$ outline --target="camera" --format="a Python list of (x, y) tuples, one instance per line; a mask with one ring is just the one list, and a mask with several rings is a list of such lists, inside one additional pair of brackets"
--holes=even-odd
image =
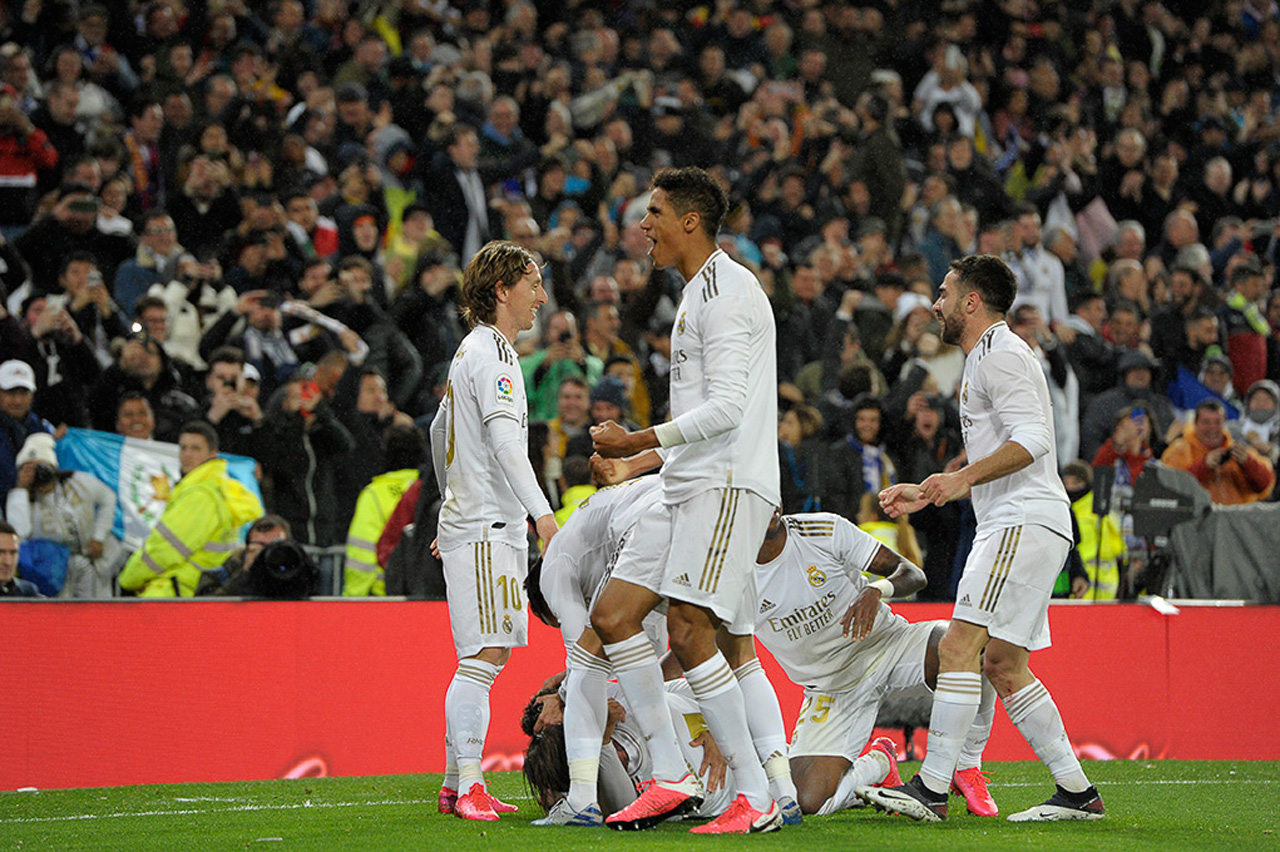
[(224, 378), (222, 381), (223, 385), (228, 389), (232, 390), (236, 390), (238, 386), (238, 382), (232, 378)]
[(558, 338), (558, 342), (563, 344), (568, 343), (572, 340), (572, 331), (566, 330), (560, 333)]

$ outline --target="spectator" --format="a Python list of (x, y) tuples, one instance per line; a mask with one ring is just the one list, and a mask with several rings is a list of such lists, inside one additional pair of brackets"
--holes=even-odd
[(193, 421), (182, 427), (178, 440), (181, 479), (174, 488), (163, 514), (140, 548), (129, 559), (120, 575), (120, 586), (143, 597), (192, 597), (203, 573), (218, 570), (230, 556), (239, 540), (241, 527), (263, 515), (262, 503), (249, 489), (228, 475), (226, 461), (218, 458), (218, 439), (213, 427), (201, 421)]
[(588, 353), (596, 357), (602, 365), (620, 358), (627, 360), (632, 366), (633, 383), (635, 390), (631, 399), (634, 404), (628, 414), (640, 428), (646, 428), (650, 421), (650, 402), (647, 389), (641, 380), (642, 370), (638, 359), (632, 348), (619, 337), (621, 323), (617, 305), (606, 301), (594, 301), (586, 307), (583, 329), (583, 342)]
[(17, 480), (17, 455), (30, 435), (37, 432), (53, 433), (54, 429), (49, 423), (32, 410), (32, 404), (37, 387), (34, 370), (25, 362), (15, 359), (9, 359), (0, 364), (0, 494), (7, 495)]
[(556, 416), (559, 405), (559, 393), (564, 380), (571, 376), (583, 379), (587, 386), (598, 381), (603, 373), (603, 362), (585, 350), (579, 337), (577, 319), (568, 311), (557, 311), (546, 321), (543, 346), (530, 355), (522, 357), (520, 361), (529, 400), (530, 420), (549, 420)]
[(1234, 438), (1241, 440), (1271, 462), (1274, 467), (1280, 460), (1280, 385), (1264, 378), (1251, 386), (1244, 398), (1245, 405), (1242, 418), (1229, 425)]
[[(393, 425), (411, 425), (413, 421), (409, 415), (400, 411), (389, 397), (385, 378), (375, 367), (347, 368), (334, 393), (333, 404), (338, 416), (353, 440), (353, 448), (335, 471), (336, 517), (337, 529), (341, 531), (350, 525), (360, 490), (377, 475), (385, 471), (382, 450), (385, 431)], [(316, 381), (321, 378), (317, 370)]]
[(87, 393), (100, 372), (99, 362), (65, 306), (64, 297), (31, 296), (24, 301), (20, 324), (15, 317), (1, 322), (0, 349), (13, 354), (34, 367), (37, 387), (33, 407), (54, 423), (82, 427), (88, 426)]
[(143, 216), (142, 231), (135, 257), (123, 262), (116, 271), (112, 293), (117, 304), (127, 316), (133, 313), (136, 302), (156, 284), (164, 285), (178, 277), (180, 261), (187, 256), (186, 251), (176, 240), (174, 221), (162, 208), (154, 208)]
[(570, 443), (576, 439), (589, 439), (588, 429), (592, 424), (590, 409), (590, 390), (586, 381), (576, 375), (568, 375), (562, 380), (557, 397), (557, 415), (548, 422), (549, 435), (548, 444), (554, 454), (562, 460), (566, 457)]
[(1072, 296), (1073, 311), (1067, 322), (1075, 333), (1073, 340), (1064, 346), (1073, 371), (1080, 383), (1080, 409), (1085, 411), (1095, 395), (1115, 386), (1117, 375), (1116, 369), (1120, 353), (1113, 344), (1103, 338), (1102, 333), (1107, 317), (1107, 311), (1104, 299), (1097, 292), (1083, 291)]
[(827, 449), (820, 482), (818, 486), (823, 510), (839, 514), (854, 523), (861, 505), (862, 494), (870, 492), (874, 494), (898, 480), (896, 469), (882, 441), (883, 405), (879, 400), (866, 393), (853, 400), (853, 432), (831, 444)]
[(82, 183), (69, 183), (61, 186), (58, 199), (51, 212), (37, 218), (25, 232), (14, 241), (15, 246), (30, 267), (33, 292), (41, 293), (56, 292), (56, 283), (65, 261), (73, 252), (84, 251), (90, 254), (94, 263), (105, 279), (114, 280), (116, 268), (135, 252), (131, 237), (105, 233), (94, 227), (99, 208), (99, 201), (92, 188)]
[(92, 254), (81, 251), (75, 251), (66, 256), (60, 265), (57, 281), (61, 296), (79, 331), (83, 334), (99, 363), (104, 367), (111, 363), (111, 344), (114, 339), (128, 336), (128, 321), (113, 300)]
[(1121, 384), (1096, 396), (1084, 414), (1081, 427), (1080, 456), (1091, 459), (1112, 429), (1118, 412), (1124, 407), (1143, 408), (1151, 421), (1153, 450), (1159, 452), (1181, 432), (1181, 422), (1176, 420), (1174, 410), (1168, 399), (1153, 389), (1152, 384), (1156, 364), (1145, 353), (1135, 350), (1122, 355), (1118, 363)]
[(1015, 304), (1028, 303), (1036, 307), (1045, 322), (1057, 337), (1068, 344), (1074, 337), (1074, 331), (1067, 323), (1068, 309), (1063, 263), (1041, 244), (1041, 217), (1034, 207), (1023, 205), (1017, 212), (1014, 229), (1015, 237), (1013, 250), (1007, 259), (1017, 278), (1018, 290)]
[(155, 417), (147, 397), (138, 391), (130, 391), (123, 394), (118, 404), (114, 431), (124, 437), (142, 440), (154, 440)]
[(781, 477), (782, 510), (784, 514), (818, 511), (818, 493), (813, 486), (819, 475), (819, 469), (822, 463), (822, 443), (823, 421), (820, 413), (811, 406), (802, 403), (794, 405), (781, 416), (778, 427), (778, 435)]
[(1187, 425), (1181, 437), (1170, 444), (1161, 457), (1162, 464), (1190, 472), (1208, 492), (1213, 503), (1223, 505), (1239, 505), (1263, 500), (1271, 494), (1275, 483), (1274, 469), (1270, 461), (1250, 446), (1236, 442), (1225, 427), (1226, 417), (1222, 402), (1208, 398), (1196, 406), (1193, 422)]
[(248, 388), (247, 370), (253, 370), (256, 378), (256, 368), (244, 362), (243, 352), (235, 347), (225, 346), (213, 351), (205, 381), (204, 419), (215, 427), (218, 433), (220, 449), (224, 452), (261, 459), (260, 433), (263, 423), (263, 415), (257, 400), (257, 387)]
[(297, 370), (300, 360), (290, 341), (283, 333), (279, 295), (260, 290), (251, 290), (240, 295), (233, 310), (226, 313), (205, 332), (200, 343), (200, 356), (207, 361), (216, 348), (231, 345), (244, 351), (244, 361), (255, 366), (263, 380), (263, 388), (268, 396)]
[(0, 597), (26, 597), (35, 598), (42, 597), (34, 583), (18, 577), (20, 539), (14, 527), (6, 521), (0, 520)]
[(28, 437), (17, 457), (18, 471), (16, 487), (9, 492), (6, 503), (6, 517), (22, 539), (48, 541), (69, 549), (65, 580), (58, 597), (99, 599), (113, 597), (115, 577), (127, 555), (120, 542), (111, 532), (117, 508), (116, 493), (89, 472), (59, 470), (53, 435), (37, 432)]
[(18, 94), (9, 83), (0, 83), (0, 178), (4, 178), (0, 190), (0, 228), (6, 229), (11, 238), (29, 223), (35, 209), (37, 181), (45, 174), (52, 174), (58, 163), (59, 153), (44, 131), (33, 125), (20, 106)]
[(386, 595), (384, 573), (377, 560), (377, 543), (392, 513), (407, 489), (418, 479), (418, 469), (427, 455), (425, 435), (414, 425), (392, 425), (383, 434), (382, 454), (384, 470), (361, 490), (347, 536), (343, 591), (344, 596)]
[[(336, 522), (335, 471), (355, 445), (351, 434), (335, 415), (330, 403), (321, 393), (319, 385), (313, 380), (294, 377), (268, 400), (262, 433), (262, 464), (271, 484), (273, 509), (287, 520), (301, 542), (322, 547), (330, 546), (341, 538)], [(336, 352), (326, 358), (346, 360), (343, 355)]]

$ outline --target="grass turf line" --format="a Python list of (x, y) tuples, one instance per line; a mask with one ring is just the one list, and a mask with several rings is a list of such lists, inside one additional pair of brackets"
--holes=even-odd
[(967, 815), (961, 798), (952, 796), (950, 819), (941, 825), (924, 825), (862, 809), (807, 819), (803, 825), (758, 838), (689, 836), (689, 823), (664, 825), (647, 832), (632, 833), (564, 828), (538, 829), (527, 824), (541, 814), (517, 773), (491, 773), (489, 782), (498, 796), (521, 805), (521, 813), (504, 816), (499, 823), (473, 823), (435, 813), (440, 775), (313, 779), (0, 793), (0, 850), (276, 850), (449, 850), (519, 852), (610, 850), (742, 849), (807, 850), (865, 844), (876, 850), (940, 848), (951, 850), (1131, 850), (1230, 849), (1234, 852), (1280, 848), (1280, 762), (1115, 761), (1085, 764), (1108, 806), (1108, 818), (1097, 823), (1009, 824), (1003, 816), (1041, 802), (1052, 790), (1048, 775), (1038, 763), (990, 763), (985, 767), (1002, 817), (989, 819)]

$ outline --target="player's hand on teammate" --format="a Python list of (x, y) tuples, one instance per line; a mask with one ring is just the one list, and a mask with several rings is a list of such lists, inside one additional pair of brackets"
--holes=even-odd
[(552, 514), (547, 514), (537, 518), (535, 524), (537, 533), (539, 538), (542, 542), (544, 548), (552, 539), (559, 529), (557, 522)]
[(852, 641), (860, 641), (870, 635), (878, 612), (881, 594), (877, 588), (865, 587), (841, 619), (842, 635)]
[(919, 486), (919, 495), (923, 500), (936, 506), (941, 506), (950, 501), (964, 496), (970, 491), (967, 483), (959, 472), (934, 474), (925, 479)]
[(879, 495), (879, 502), (881, 507), (889, 517), (895, 519), (903, 515), (912, 513), (926, 506), (930, 502), (921, 496), (920, 486), (910, 483), (899, 483), (881, 491)]
[(706, 788), (708, 793), (714, 793), (724, 785), (726, 776), (727, 764), (720, 750), (716, 741), (709, 731), (705, 730), (690, 742), (690, 745), (703, 747), (703, 760), (698, 774), (706, 779)]

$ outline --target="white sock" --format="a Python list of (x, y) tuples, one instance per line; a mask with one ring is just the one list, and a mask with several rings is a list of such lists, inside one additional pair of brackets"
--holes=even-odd
[(1003, 702), (1011, 722), (1017, 727), (1039, 758), (1051, 772), (1057, 784), (1070, 792), (1084, 792), (1090, 785), (1072, 748), (1058, 710), (1046, 688), (1037, 678), (1031, 684), (1004, 698)]
[(501, 668), (478, 659), (462, 659), (459, 663), (445, 697), (446, 734), (455, 749), (458, 777), (458, 793), (463, 796), (477, 783), (484, 784), (481, 766), (484, 745), (490, 718), (489, 691)]
[(597, 801), (597, 780), (602, 740), (607, 721), (606, 683), (608, 675), (608, 663), (575, 644), (568, 653), (569, 668), (563, 687), (565, 695), (564, 719), (565, 745), (569, 768), (570, 788), (567, 794), (569, 805), (576, 810), (581, 810)]
[(446, 766), (443, 780), (442, 781), (442, 787), (454, 790), (458, 790), (458, 769), (457, 758), (451, 742), (447, 734), (445, 735), (445, 762)]
[(764, 767), (769, 783), (770, 794), (776, 799), (784, 797), (797, 800), (797, 792), (791, 776), (785, 727), (776, 693), (757, 657), (733, 670), (743, 695), (747, 720), (756, 754)]
[(939, 672), (931, 712), (927, 752), (919, 774), (926, 787), (936, 793), (945, 794), (949, 789), (959, 756), (980, 704), (982, 676), (976, 672)]
[(989, 738), (995, 712), (996, 693), (994, 688), (984, 676), (981, 681), (982, 691), (979, 706), (959, 756), (957, 770), (976, 768), (980, 769), (982, 764), (982, 756)]
[(674, 726), (666, 702), (661, 669), (652, 645), (644, 633), (638, 633), (619, 642), (603, 645), (613, 667), (614, 673), (630, 705), (630, 716), (645, 738), (653, 763), (654, 779), (672, 781), (678, 780), (691, 771), (684, 759), (677, 740)]
[(771, 800), (767, 776), (755, 753), (747, 720), (742, 692), (722, 653), (717, 651), (711, 658), (685, 672), (685, 676), (699, 704), (709, 728), (733, 773), (738, 793), (744, 795), (753, 808), (763, 811), (769, 810)]
[(888, 758), (878, 750), (872, 750), (855, 760), (842, 776), (834, 793), (820, 807), (817, 815), (828, 815), (847, 808), (859, 801), (854, 792), (858, 787), (881, 783), (890, 770), (890, 764)]

